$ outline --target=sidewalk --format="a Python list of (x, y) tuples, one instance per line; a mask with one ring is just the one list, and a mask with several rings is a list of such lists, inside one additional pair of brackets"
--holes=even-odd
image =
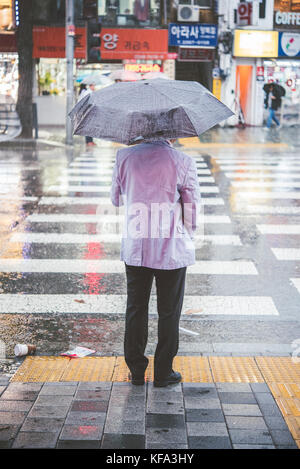
[(175, 357), (174, 368), (182, 373), (184, 382), (164, 388), (153, 388), (151, 358), (145, 386), (132, 386), (127, 377), (127, 370), (123, 357), (90, 357), (72, 360), (61, 357), (27, 357), (17, 372), (11, 379), (0, 374), (0, 448), (32, 448), (173, 449), (300, 449), (300, 364), (295, 362), (289, 357)]

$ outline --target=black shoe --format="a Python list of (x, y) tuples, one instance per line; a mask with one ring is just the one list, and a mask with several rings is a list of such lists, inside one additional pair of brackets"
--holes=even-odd
[(144, 379), (144, 375), (140, 376), (134, 376), (130, 374), (129, 373), (129, 377), (131, 381), (132, 385), (144, 385), (145, 381)]
[(154, 380), (154, 384), (153, 382), (154, 387), (163, 387), (173, 384), (179, 383), (182, 379), (182, 377), (180, 373), (178, 372), (172, 371), (172, 373), (166, 378), (162, 380)]

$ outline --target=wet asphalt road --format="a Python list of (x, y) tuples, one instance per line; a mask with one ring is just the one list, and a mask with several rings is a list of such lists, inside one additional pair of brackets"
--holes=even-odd
[[(62, 147), (42, 147), (37, 150), (0, 149), (0, 339), (8, 357), (13, 356), (14, 343), (35, 343), (39, 355), (58, 354), (76, 344), (94, 348), (97, 355), (123, 355), (124, 310), (126, 294), (124, 269), (119, 259), (119, 245), (120, 228), (117, 222), (122, 214), (109, 201), (111, 172), (117, 147), (106, 143), (99, 144), (95, 149), (67, 150)], [(198, 146), (194, 143), (180, 148), (196, 159), (204, 207), (204, 246), (197, 248), (197, 265), (188, 269), (184, 304), (181, 321), (180, 354), (189, 354), (282, 355), (296, 353), (300, 343), (300, 154), (296, 147), (283, 145), (277, 134), (269, 134), (258, 144), (257, 139), (242, 147), (238, 138), (231, 140), (232, 145)], [(148, 354), (154, 354), (156, 335), (155, 286), (153, 288), (150, 310)]]

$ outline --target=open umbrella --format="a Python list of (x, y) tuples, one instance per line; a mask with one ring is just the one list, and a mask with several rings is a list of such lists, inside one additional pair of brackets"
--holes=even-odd
[(232, 111), (222, 103), (208, 90), (197, 82), (156, 79), (154, 80), (143, 80), (132, 83), (117, 83), (90, 94), (77, 103), (69, 115), (73, 123), (74, 133), (78, 135), (89, 136), (114, 141), (129, 145), (138, 139), (169, 138), (190, 137), (199, 135), (215, 125), (233, 115)]
[(88, 85), (92, 84), (99, 85), (106, 85), (113, 82), (109, 78), (100, 74), (95, 73), (87, 76), (82, 80), (82, 83)]
[(110, 78), (113, 80), (130, 81), (136, 81), (141, 79), (141, 77), (138, 73), (128, 70), (116, 70), (110, 74)]
[(284, 97), (286, 93), (285, 88), (280, 85), (277, 83), (267, 83), (263, 86), (263, 90), (267, 93), (269, 93), (270, 87), (273, 86), (274, 90), (274, 91), (278, 96), (279, 97)]

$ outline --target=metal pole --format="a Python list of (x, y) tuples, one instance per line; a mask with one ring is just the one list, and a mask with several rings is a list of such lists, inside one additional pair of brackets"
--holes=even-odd
[(73, 144), (73, 133), (72, 124), (70, 119), (68, 115), (72, 108), (74, 103), (74, 87), (73, 70), (74, 48), (75, 29), (74, 22), (74, 0), (66, 0), (66, 57), (67, 69), (66, 92), (67, 93), (66, 100), (66, 142), (69, 146)]

